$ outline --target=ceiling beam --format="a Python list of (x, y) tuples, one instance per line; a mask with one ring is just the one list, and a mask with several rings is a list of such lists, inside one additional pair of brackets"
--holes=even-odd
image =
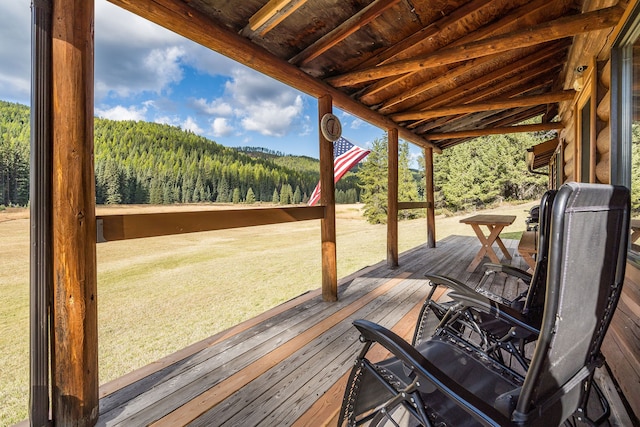
[(496, 36), (445, 49), (429, 54), (410, 59), (370, 68), (351, 72), (328, 78), (324, 81), (335, 87), (350, 86), (387, 77), (454, 63), (510, 50), (523, 48), (588, 32), (615, 26), (625, 10), (617, 6), (606, 8), (571, 16), (565, 17), (510, 33)]
[(437, 153), (441, 153), (440, 148), (364, 105), (354, 100), (346, 94), (307, 74), (285, 61), (276, 57), (247, 39), (231, 31), (216, 24), (203, 14), (181, 0), (108, 0), (112, 3), (217, 52), (287, 85), (317, 98), (327, 94), (331, 95), (334, 105), (384, 130), (397, 129), (401, 138), (424, 148), (433, 148)]
[[(420, 54), (425, 54), (425, 45), (429, 45), (431, 40), (440, 32), (445, 28), (453, 27), (457, 26), (459, 22), (478, 12), (483, 6), (487, 5), (486, 0), (476, 0), (456, 9), (450, 14), (423, 28), (380, 53), (370, 58), (358, 65), (355, 69), (365, 69), (382, 65), (390, 62), (412, 58)], [(367, 98), (402, 80), (405, 76), (395, 76), (379, 81), (374, 84), (368, 86), (362, 93), (360, 97), (365, 103)]]
[(242, 31), (243, 35), (250, 37), (255, 33), (260, 36), (263, 36), (274, 28), (287, 17), (308, 1), (306, 0), (271, 0), (251, 17), (248, 24)]
[(311, 61), (330, 49), (375, 19), (387, 10), (400, 2), (400, 0), (376, 0), (370, 4), (312, 44), (289, 60), (290, 64), (303, 65)]
[[(548, 0), (535, 0), (513, 11), (499, 21), (470, 32), (445, 47), (447, 49), (477, 40), (484, 39), (493, 35), (502, 34), (517, 29), (528, 15), (538, 12), (542, 8), (548, 6)], [(419, 55), (426, 55), (423, 40), (428, 40), (434, 35), (430, 33), (423, 34), (422, 30), (392, 47), (400, 46), (403, 50), (388, 58), (384, 61), (372, 64), (368, 67), (364, 63), (356, 69), (377, 67), (393, 60), (400, 60), (411, 59)], [(444, 17), (426, 28), (435, 34), (448, 27), (457, 25), (459, 21), (463, 22), (470, 15), (472, 16), (481, 12), (484, 7), (492, 7), (490, 2), (483, 0), (468, 3), (464, 6), (457, 9), (451, 15)], [(360, 96), (366, 104), (365, 98), (393, 85), (403, 83), (404, 89), (414, 89), (415, 83), (405, 81), (416, 72), (386, 78), (368, 86)], [(416, 34), (421, 35), (423, 39), (416, 39)]]
[(443, 107), (420, 111), (409, 111), (391, 115), (392, 119), (396, 121), (421, 120), (457, 114), (469, 113), (498, 110), (554, 103), (566, 101), (573, 99), (575, 95), (575, 90), (566, 90), (558, 92), (538, 95), (527, 96), (510, 99), (487, 102), (474, 103)]
[[(450, 103), (461, 96), (460, 94), (470, 93), (485, 85), (501, 79), (508, 75), (520, 75), (527, 72), (535, 64), (552, 56), (557, 55), (559, 50), (563, 50), (562, 47), (567, 45), (561, 43), (554, 43), (527, 55), (505, 66), (488, 73), (479, 78), (458, 86), (454, 89), (444, 93), (426, 101), (411, 106), (414, 109), (419, 110), (435, 107), (445, 103)], [(427, 87), (428, 82), (424, 85), (418, 85), (415, 90), (410, 90), (388, 100), (380, 107), (379, 111), (385, 113), (395, 112), (390, 108), (400, 103), (403, 103), (411, 98), (418, 96), (421, 92), (418, 88)], [(437, 78), (431, 80), (441, 84), (449, 78), (453, 80), (459, 76), (459, 70), (467, 71), (466, 64), (476, 64), (481, 59), (475, 59), (470, 61), (465, 62), (463, 66), (455, 68), (449, 72)], [(488, 63), (500, 55), (492, 56), (481, 58), (482, 59), (488, 59)], [(404, 110), (409, 106), (405, 106)]]
[(462, 138), (477, 137), (491, 135), (516, 133), (529, 132), (535, 132), (556, 130), (563, 129), (564, 125), (560, 122), (552, 122), (550, 123), (525, 125), (491, 128), (473, 130), (442, 133), (430, 133), (425, 136), (430, 140), (440, 140)]

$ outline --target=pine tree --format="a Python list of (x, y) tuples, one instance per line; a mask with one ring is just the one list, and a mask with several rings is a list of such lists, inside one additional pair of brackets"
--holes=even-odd
[[(412, 201), (418, 201), (419, 199), (417, 183), (410, 169), (410, 154), (409, 147), (407, 142), (399, 143), (398, 164), (398, 200), (403, 202)], [(411, 219), (420, 216), (421, 211), (415, 210), (402, 210), (398, 212), (399, 219)]]
[(277, 189), (278, 188), (275, 188), (273, 194), (272, 199), (272, 203), (277, 204), (279, 203), (279, 195)]
[(240, 203), (240, 189), (237, 187), (235, 187), (233, 191), (232, 198), (232, 203), (236, 204)]
[(251, 187), (249, 187), (245, 198), (245, 203), (250, 204), (252, 204), (256, 202), (255, 195)]
[(301, 193), (300, 188), (299, 186), (296, 186), (295, 193), (294, 191), (292, 203), (295, 204), (300, 204), (302, 201), (302, 197)]
[(386, 223), (387, 217), (387, 164), (388, 160), (387, 153), (388, 142), (386, 137), (374, 139), (372, 146), (371, 152), (360, 166), (357, 173), (361, 183), (360, 186), (362, 190), (361, 199), (365, 205), (363, 213), (366, 219), (372, 224)]
[(120, 204), (122, 201), (122, 196), (120, 190), (121, 183), (120, 174), (117, 165), (112, 161), (108, 161), (105, 165), (104, 171), (105, 191), (105, 204)]

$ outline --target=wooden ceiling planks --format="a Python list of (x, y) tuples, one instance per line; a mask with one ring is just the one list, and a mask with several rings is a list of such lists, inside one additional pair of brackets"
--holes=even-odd
[[(615, 0), (358, 0), (249, 0), (228, 2), (216, 0), (109, 0), (146, 17), (150, 9), (166, 7), (188, 16), (194, 10), (210, 29), (224, 28), (236, 34), (235, 38), (225, 36), (221, 53), (314, 96), (329, 92), (340, 107), (386, 130), (397, 126), (403, 138), (427, 147), (427, 140), (437, 143), (436, 147), (448, 147), (466, 140), (468, 132), (496, 132), (537, 115), (549, 122), (558, 110), (558, 105), (573, 97), (569, 90), (566, 61), (577, 39), (585, 47), (592, 35), (610, 32), (622, 15), (622, 9)], [(198, 34), (208, 47), (218, 50), (222, 44)], [(188, 35), (194, 30), (180, 29)]]

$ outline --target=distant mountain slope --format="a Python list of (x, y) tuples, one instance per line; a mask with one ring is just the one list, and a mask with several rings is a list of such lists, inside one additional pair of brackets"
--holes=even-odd
[(317, 181), (318, 173), (302, 172), (281, 166), (271, 160), (253, 157), (234, 149), (225, 147), (198, 135), (172, 126), (145, 122), (119, 121), (96, 119), (95, 123), (97, 200), (101, 203), (162, 203), (214, 201), (221, 202), (237, 202), (245, 200), (250, 188), (256, 201), (273, 201), (275, 192), (280, 200), (283, 187), (286, 198), (297, 189), (301, 196), (310, 194)]
[[(319, 179), (319, 160), (303, 156), (291, 156), (261, 148), (239, 150), (223, 146), (205, 138), (173, 126), (146, 122), (117, 121), (95, 118), (95, 147), (96, 198), (98, 203), (165, 203), (262, 201), (288, 203), (301, 203), (312, 192)], [(23, 105), (0, 101), (0, 205), (27, 205), (29, 196), (29, 108)], [(341, 183), (339, 188), (355, 190), (356, 184), (352, 178)]]

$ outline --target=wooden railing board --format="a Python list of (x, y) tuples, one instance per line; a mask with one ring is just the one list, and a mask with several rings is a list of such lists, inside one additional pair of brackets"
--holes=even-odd
[(197, 211), (160, 213), (97, 215), (98, 242), (104, 242), (129, 239), (160, 236), (226, 229), (319, 219), (323, 219), (325, 210), (323, 206), (316, 206), (312, 207), (287, 207), (277, 208)]

